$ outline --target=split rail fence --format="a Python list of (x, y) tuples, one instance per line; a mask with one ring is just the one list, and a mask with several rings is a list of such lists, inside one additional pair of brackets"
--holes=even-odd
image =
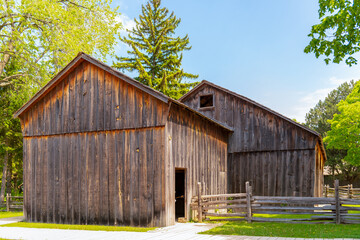
[(21, 196), (11, 196), (11, 194), (7, 194), (6, 198), (6, 202), (5, 203), (0, 205), (0, 209), (1, 208), (5, 209), (0, 211), (7, 211), (7, 212), (15, 210), (16, 211), (23, 210), (23, 197)]
[(224, 220), (229, 221), (268, 222), (306, 223), (307, 224), (322, 224), (335, 223), (337, 224), (360, 223), (360, 200), (350, 199), (340, 197), (340, 192), (337, 179), (335, 182), (335, 193), (333, 198), (317, 197), (287, 197), (265, 196), (253, 196), (251, 186), (246, 181), (246, 193), (225, 194), (215, 195), (201, 195), (201, 183), (198, 184), (198, 195), (192, 198), (191, 208), (196, 213), (199, 223), (203, 220), (218, 221)]
[[(343, 186), (339, 186), (339, 192), (340, 198), (357, 199), (359, 199), (360, 201), (360, 188), (353, 188), (353, 185), (351, 184)], [(323, 190), (323, 196), (326, 197), (334, 197), (335, 195), (335, 188), (330, 188), (330, 186), (328, 185), (324, 185)]]

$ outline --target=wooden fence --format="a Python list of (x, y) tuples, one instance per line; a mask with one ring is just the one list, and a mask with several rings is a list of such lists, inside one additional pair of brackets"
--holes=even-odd
[[(359, 199), (360, 201), (360, 188), (353, 188), (352, 184), (348, 184), (350, 185), (340, 186), (339, 187), (339, 192), (340, 198), (357, 199)], [(335, 195), (335, 188), (330, 188), (330, 186), (328, 185), (324, 185), (323, 192), (323, 196), (326, 197), (334, 197)]]
[(19, 210), (23, 210), (23, 197), (21, 196), (11, 196), (11, 194), (7, 194), (6, 198), (6, 202), (5, 203), (0, 205), (0, 208), (4, 208), (4, 210), (0, 210), (1, 211), (6, 211)]
[[(285, 222), (292, 223), (323, 224), (334, 223), (338, 224), (343, 223), (360, 223), (360, 200), (340, 198), (340, 193), (338, 185), (338, 181), (335, 182), (335, 195), (333, 198), (317, 197), (287, 197), (265, 196), (252, 196), (252, 189), (248, 181), (246, 184), (246, 193), (225, 194), (215, 195), (199, 195), (192, 198), (191, 206), (193, 211), (196, 211), (198, 220), (200, 223), (203, 219), (216, 221), (225, 220), (256, 222)], [(199, 183), (198, 193), (201, 193), (201, 184)]]

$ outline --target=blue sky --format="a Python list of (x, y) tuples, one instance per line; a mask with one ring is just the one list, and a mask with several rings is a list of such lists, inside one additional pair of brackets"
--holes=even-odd
[[(320, 99), (324, 99), (329, 92), (343, 82), (353, 79), (359, 79), (359, 66), (348, 67), (344, 64), (332, 64), (326, 65), (322, 59), (316, 59), (313, 54), (305, 54), (303, 50), (309, 41), (308, 35), (312, 25), (318, 22), (318, 4), (316, 0), (266, 0), (250, 1), (228, 0), (219, 1), (207, 0), (162, 0), (162, 5), (166, 7), (182, 20), (177, 30), (177, 35), (183, 36), (188, 33), (192, 49), (184, 53), (183, 64), (184, 71), (200, 75), (198, 81), (205, 79), (250, 98), (286, 116), (303, 122), (306, 114)], [(133, 19), (138, 17), (141, 12), (141, 5), (147, 2), (143, 0), (120, 0), (112, 3), (119, 6), (122, 14), (121, 19), (125, 27), (130, 28), (134, 25)], [(116, 49), (117, 55), (126, 55), (126, 46), (119, 44)]]

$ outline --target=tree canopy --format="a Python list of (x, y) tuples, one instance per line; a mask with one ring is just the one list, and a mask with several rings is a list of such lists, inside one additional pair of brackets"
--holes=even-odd
[(319, 0), (319, 17), (320, 23), (313, 25), (310, 34), (308, 35), (311, 39), (310, 42), (304, 51), (307, 53), (313, 52), (317, 58), (323, 54), (325, 57), (324, 61), (328, 64), (330, 62), (338, 63), (344, 60), (350, 66), (357, 63), (357, 59), (353, 55), (360, 51), (360, 5), (358, 1), (342, 0)]
[(4, 193), (5, 183), (7, 181), (7, 191), (21, 192), (20, 186), (22, 181), (22, 134), (19, 120), (12, 118), (13, 113), (23, 105), (38, 89), (46, 83), (63, 67), (81, 51), (91, 54), (103, 59), (109, 54), (113, 53), (113, 47), (116, 43), (118, 33), (121, 26), (117, 18), (119, 14), (116, 9), (110, 7), (111, 1), (106, 0), (0, 0), (0, 127), (0, 166), (2, 177), (0, 200)]
[(331, 130), (331, 124), (327, 121), (332, 119), (334, 114), (339, 113), (337, 105), (341, 100), (345, 100), (346, 98), (351, 92), (355, 84), (355, 83), (352, 79), (350, 82), (346, 82), (340, 85), (338, 88), (331, 91), (324, 100), (320, 100), (315, 107), (311, 109), (306, 115), (305, 120), (305, 125), (316, 131), (321, 134), (322, 137), (326, 137), (327, 132)]
[(186, 73), (181, 67), (183, 56), (183, 51), (190, 50), (188, 35), (181, 37), (175, 37), (175, 30), (182, 20), (177, 18), (173, 12), (169, 13), (168, 9), (160, 6), (161, 0), (150, 0), (146, 5), (142, 5), (142, 12), (138, 19), (135, 19), (136, 26), (132, 29), (128, 30), (128, 36), (119, 39), (132, 49), (127, 52), (129, 57), (117, 57), (118, 62), (112, 65), (120, 70), (135, 71), (139, 73), (137, 80), (167, 95), (176, 99), (180, 97), (188, 91), (192, 87), (198, 83), (183, 82), (183, 79), (196, 79), (198, 75)]
[[(354, 88), (355, 83), (353, 80), (348, 83), (346, 82), (340, 85), (338, 88), (331, 91), (325, 99), (318, 102), (315, 107), (311, 109), (306, 115), (305, 120), (305, 125), (318, 132), (324, 138), (331, 129), (331, 125), (329, 121), (333, 118), (334, 114), (340, 114), (337, 105), (341, 100), (345, 100)], [(360, 168), (351, 164), (344, 160), (347, 152), (346, 149), (339, 149), (329, 148), (327, 143), (325, 142), (325, 146), (326, 150), (327, 160), (325, 163), (330, 169), (333, 175), (341, 175), (346, 181), (350, 182), (354, 182), (360, 175)]]
[[(111, 50), (116, 41), (116, 36), (121, 25), (116, 18), (118, 16), (117, 9), (112, 9), (110, 6), (111, 1), (107, 0), (24, 0), (20, 1), (12, 0), (0, 0), (0, 87), (11, 85), (16, 80), (20, 80), (31, 79), (32, 83), (41, 85), (43, 81), (47, 81), (55, 73), (81, 51), (101, 57), (105, 57)], [(22, 66), (9, 74), (5, 67), (13, 61)]]
[(332, 120), (328, 121), (331, 123), (331, 130), (329, 131), (327, 136), (324, 140), (328, 145), (329, 148), (342, 149), (346, 149), (347, 153), (345, 157), (345, 160), (353, 165), (360, 166), (360, 81), (358, 81), (354, 88), (345, 100), (343, 100), (338, 104), (339, 114), (335, 114)]

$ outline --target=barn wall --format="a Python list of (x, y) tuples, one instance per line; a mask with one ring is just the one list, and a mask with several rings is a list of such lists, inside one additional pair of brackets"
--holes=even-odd
[(298, 151), (294, 151), (279, 151), (257, 152), (231, 153), (228, 157), (229, 173), (229, 192), (245, 192), (245, 182), (249, 181), (253, 189), (253, 195), (276, 196), (312, 196), (314, 191), (315, 161), (315, 150), (308, 150)]
[(166, 207), (168, 219), (168, 224), (174, 224), (175, 202), (175, 168), (179, 168), (186, 169), (186, 206), (187, 204), (186, 217), (189, 219), (191, 197), (197, 194), (197, 183), (202, 182), (204, 187), (203, 194), (227, 193), (227, 140), (228, 132), (196, 115), (191, 112), (176, 105), (172, 104), (170, 110), (166, 131), (165, 139), (166, 147), (166, 175), (167, 205)]
[(111, 224), (140, 226), (165, 226), (164, 158), (165, 154), (164, 146), (165, 126), (168, 110), (168, 105), (85, 61), (78, 66), (42, 99), (21, 116), (24, 139), (24, 205), (26, 221), (65, 223), (96, 224)]
[(36, 136), (80, 132), (121, 129), (126, 129), (157, 126), (164, 126), (166, 121), (167, 105), (159, 100), (106, 72), (102, 69), (94, 65), (84, 61), (72, 71), (48, 93), (21, 116), (23, 124), (23, 136)]
[[(320, 174), (321, 169), (315, 170), (315, 146), (317, 142), (317, 136), (274, 114), (236, 96), (208, 85), (205, 85), (183, 100), (185, 104), (199, 111), (209, 117), (213, 118), (234, 128), (234, 132), (230, 137), (228, 151), (229, 180), (228, 180), (230, 192), (244, 191), (245, 181), (249, 180), (256, 184), (256, 194), (263, 195), (293, 195), (295, 190), (302, 196), (311, 196), (318, 191), (319, 184), (315, 183), (323, 175), (315, 177), (311, 175)], [(202, 110), (199, 105), (199, 96), (208, 94), (214, 94), (214, 107)], [(284, 182), (280, 182), (272, 188), (265, 180), (270, 176), (273, 183), (280, 175)], [(297, 190), (304, 181), (311, 182), (311, 188), (308, 190)], [(274, 172), (274, 167), (277, 163), (282, 165), (277, 167), (277, 176), (272, 176)], [(294, 169), (294, 166), (300, 165), (309, 166), (302, 168)]]
[(324, 163), (324, 157), (322, 153), (321, 148), (319, 143), (318, 142), (315, 149), (316, 151), (316, 158), (315, 163), (316, 161), (315, 172), (315, 183), (314, 196), (318, 197), (322, 197), (323, 195), (324, 177), (323, 173)]
[(164, 127), (139, 130), (106, 131), (93, 133), (78, 133), (45, 137), (24, 137), (24, 178), (25, 188), (24, 207), (26, 220), (34, 222), (45, 222), (77, 224), (92, 224), (146, 226), (165, 226), (165, 219), (163, 206), (165, 202), (164, 181)]

